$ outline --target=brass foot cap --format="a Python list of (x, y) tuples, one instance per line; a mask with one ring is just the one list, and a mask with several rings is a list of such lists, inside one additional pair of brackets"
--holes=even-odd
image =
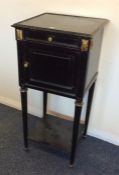
[(70, 164), (69, 167), (72, 168), (74, 167), (74, 164)]
[(88, 135), (83, 135), (83, 138), (86, 138), (87, 136)]
[(30, 150), (28, 148), (24, 148), (24, 151), (28, 152)]

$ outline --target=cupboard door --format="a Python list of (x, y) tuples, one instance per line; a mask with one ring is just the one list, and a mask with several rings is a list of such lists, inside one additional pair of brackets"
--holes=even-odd
[(57, 49), (56, 50), (52, 48), (47, 50), (47, 48), (42, 49), (42, 47), (31, 46), (33, 47), (27, 47), (27, 60), (29, 64), (29, 67), (27, 75), (28, 75), (28, 83), (42, 84), (51, 86), (55, 87), (59, 87), (71, 90), (74, 88), (75, 84), (75, 80), (76, 72), (75, 74), (76, 64), (76, 57), (75, 53), (68, 52), (67, 50)]

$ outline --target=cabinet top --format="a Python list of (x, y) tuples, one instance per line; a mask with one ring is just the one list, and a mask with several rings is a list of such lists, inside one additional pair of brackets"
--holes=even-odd
[(109, 22), (108, 21), (107, 19), (97, 18), (88, 17), (76, 16), (67, 15), (61, 14), (46, 13), (39, 15), (25, 20), (20, 22), (16, 23), (13, 25), (12, 26), (16, 28), (21, 28), (26, 29), (24, 28), (33, 29), (53, 30), (57, 31), (73, 33), (77, 34), (90, 35), (88, 36), (92, 35), (101, 28), (104, 27), (105, 24)]

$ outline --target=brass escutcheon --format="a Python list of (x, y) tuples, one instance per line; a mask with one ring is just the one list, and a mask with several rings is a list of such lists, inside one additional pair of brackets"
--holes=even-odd
[(28, 68), (29, 66), (29, 62), (25, 61), (27, 62), (24, 62), (24, 68)]

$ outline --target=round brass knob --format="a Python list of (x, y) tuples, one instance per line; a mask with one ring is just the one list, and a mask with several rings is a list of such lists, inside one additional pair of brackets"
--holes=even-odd
[(51, 42), (53, 41), (53, 37), (48, 37), (48, 41)]
[(24, 68), (28, 68), (29, 67), (29, 63), (26, 61), (24, 64)]

